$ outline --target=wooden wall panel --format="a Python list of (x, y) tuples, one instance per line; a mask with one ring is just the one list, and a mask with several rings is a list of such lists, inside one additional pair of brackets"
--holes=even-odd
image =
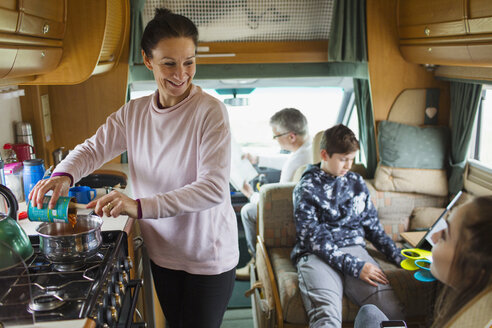
[(401, 92), (406, 89), (437, 87), (441, 89), (439, 120), (439, 124), (447, 125), (449, 120), (449, 83), (436, 80), (432, 72), (428, 72), (422, 66), (406, 62), (399, 52), (397, 21), (397, 0), (367, 0), (367, 33), (369, 61), (368, 65), (373, 109), (376, 122), (386, 119), (393, 103)]

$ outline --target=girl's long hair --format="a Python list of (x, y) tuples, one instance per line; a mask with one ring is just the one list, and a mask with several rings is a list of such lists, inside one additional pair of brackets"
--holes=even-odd
[(483, 196), (475, 198), (468, 206), (467, 211), (463, 211), (465, 216), (463, 219), (458, 241), (450, 270), (450, 281), (454, 287), (445, 285), (436, 303), (435, 314), (435, 318), (432, 327), (438, 328), (443, 327), (458, 311), (478, 294), (491, 284), (492, 262), (492, 196)]

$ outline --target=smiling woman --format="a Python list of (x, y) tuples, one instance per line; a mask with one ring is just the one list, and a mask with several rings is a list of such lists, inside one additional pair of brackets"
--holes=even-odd
[(72, 184), (124, 151), (128, 151), (128, 161), (134, 199), (116, 190), (86, 204), (98, 215), (117, 217), (121, 214), (137, 219), (150, 258), (155, 288), (165, 316), (171, 327), (219, 327), (233, 289), (235, 269), (239, 259), (236, 219), (229, 196), (230, 148), (231, 132), (225, 105), (192, 83), (195, 72), (195, 53), (198, 31), (193, 22), (184, 16), (175, 14), (166, 9), (157, 9), (155, 16), (145, 28), (141, 43), (146, 67), (153, 73), (157, 89), (153, 94), (130, 101), (110, 115), (94, 136), (77, 146), (56, 168), (51, 178), (38, 183), (31, 194), (33, 204), (39, 204), (46, 191), (53, 190), (53, 202), (66, 193)]
[(152, 51), (149, 57), (143, 49), (142, 53), (146, 67), (152, 71), (159, 90), (159, 106), (163, 108), (174, 106), (188, 96), (191, 88), (193, 78), (196, 72), (195, 55), (195, 45), (192, 39), (184, 37), (178, 38), (168, 38), (160, 40)]

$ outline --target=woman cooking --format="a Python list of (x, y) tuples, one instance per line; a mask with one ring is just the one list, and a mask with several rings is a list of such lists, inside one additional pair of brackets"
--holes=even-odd
[(141, 42), (144, 64), (153, 72), (158, 88), (153, 95), (130, 101), (110, 116), (91, 138), (79, 145), (56, 168), (50, 179), (40, 181), (28, 196), (34, 206), (41, 207), (44, 194), (52, 189), (53, 194), (49, 207), (53, 207), (60, 196), (68, 194), (68, 190), (73, 183), (102, 166), (106, 162), (127, 150), (130, 174), (135, 200), (115, 191), (89, 203), (87, 207), (94, 208), (96, 214), (116, 217), (122, 214), (137, 218), (149, 253), (156, 290), (166, 318), (171, 327), (219, 327), (233, 288), (239, 253), (238, 248), (236, 218), (230, 202), (229, 183), (230, 159), (230, 128), (225, 107), (220, 101), (205, 93), (192, 83), (196, 70), (195, 56), (198, 37), (197, 27), (187, 18), (164, 9), (157, 9), (155, 16), (146, 26)]

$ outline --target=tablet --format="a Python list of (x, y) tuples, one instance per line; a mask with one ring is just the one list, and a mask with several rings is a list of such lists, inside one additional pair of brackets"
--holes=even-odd
[(422, 238), (416, 246), (418, 248), (430, 251), (434, 245), (434, 243), (431, 238), (433, 234), (446, 228), (447, 224), (444, 217), (447, 212), (451, 209), (460, 197), (462, 193), (460, 190), (447, 206), (432, 226)]

